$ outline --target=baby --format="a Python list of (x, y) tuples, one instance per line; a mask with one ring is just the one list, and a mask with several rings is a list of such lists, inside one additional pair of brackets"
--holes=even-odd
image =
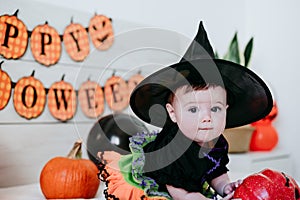
[(214, 58), (214, 54), (201, 21), (197, 35), (180, 62), (162, 69), (145, 78), (135, 89), (131, 94), (130, 105), (134, 113), (143, 121), (162, 128), (159, 133), (140, 133), (130, 138), (130, 148), (132, 153), (128, 155), (121, 155), (115, 152), (100, 152), (99, 157), (101, 162), (99, 166), (101, 178), (107, 182), (106, 197), (110, 199), (201, 199), (215, 199), (219, 196), (224, 196), (223, 200), (232, 198), (235, 189), (241, 181), (230, 182), (227, 172), (228, 155), (228, 144), (223, 135), (224, 129), (248, 124), (264, 117), (269, 113), (273, 105), (271, 93), (265, 83), (255, 73), (244, 67), (231, 62)]

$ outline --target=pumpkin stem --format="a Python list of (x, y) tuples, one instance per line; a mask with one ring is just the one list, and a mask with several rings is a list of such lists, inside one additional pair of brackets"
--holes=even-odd
[(14, 16), (16, 16), (17, 17), (19, 9), (17, 9), (13, 15)]
[(1, 67), (4, 62), (5, 61), (1, 61), (0, 64), (0, 70), (1, 68)]
[(67, 158), (74, 159), (81, 159), (82, 155), (81, 146), (82, 146), (82, 142), (81, 140), (77, 140), (74, 144), (73, 147), (67, 156)]
[(64, 81), (65, 75), (66, 74), (63, 74), (61, 80), (62, 81)]
[(33, 77), (35, 73), (35, 71), (34, 69), (31, 75), (31, 77)]

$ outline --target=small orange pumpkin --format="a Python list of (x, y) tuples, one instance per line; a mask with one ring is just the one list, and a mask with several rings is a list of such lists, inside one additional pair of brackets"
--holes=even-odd
[(32, 53), (36, 61), (46, 66), (49, 66), (57, 63), (61, 55), (61, 40), (59, 35), (57, 31), (46, 22), (45, 24), (36, 26), (33, 30), (31, 34), (30, 44)]
[(46, 97), (46, 93), (45, 89), (43, 85), (38, 79), (34, 78), (34, 70), (31, 75), (31, 76), (22, 78), (17, 82), (15, 87), (14, 90), (14, 94), (13, 98), (14, 102), (14, 106), (17, 113), (21, 116), (26, 118), (27, 119), (35, 118), (41, 115), (45, 107)]
[(95, 16), (90, 20), (88, 30), (93, 43), (96, 48), (100, 50), (105, 50), (109, 48), (113, 44), (114, 38), (113, 27), (112, 29), (111, 19), (110, 19), (103, 15), (99, 15), (95, 14)]
[(9, 59), (17, 59), (23, 56), (27, 48), (28, 42), (28, 35), (27, 28), (23, 22), (19, 19), (17, 17), (18, 10), (13, 14), (15, 15), (4, 15), (0, 17), (0, 53), (4, 58)]
[(84, 82), (80, 87), (78, 94), (79, 103), (83, 112), (87, 117), (94, 118), (99, 116), (103, 113), (104, 109), (104, 96), (102, 88), (96, 82), (88, 80), (89, 81)]
[(11, 83), (11, 79), (9, 75), (4, 71), (1, 68), (1, 66), (4, 61), (3, 60), (0, 64), (0, 110), (1, 110), (6, 107), (6, 106), (9, 101), (11, 94), (11, 90), (12, 88)]
[(94, 198), (96, 194), (99, 187), (100, 181), (97, 176), (98, 170), (95, 164), (90, 160), (81, 158), (81, 147), (82, 143), (81, 141), (77, 141), (67, 157), (55, 157), (48, 161), (43, 168), (40, 174), (40, 185), (42, 192), (47, 199), (53, 199), (88, 198)]
[(62, 121), (66, 121), (72, 118), (73, 118), (74, 115), (76, 111), (77, 102), (76, 99), (76, 93), (72, 85), (71, 84), (64, 81), (64, 76), (63, 74), (61, 81), (56, 82), (52, 84), (48, 92), (48, 108), (53, 117), (54, 117)]
[(88, 34), (85, 28), (81, 25), (77, 23), (73, 23), (71, 20), (71, 24), (68, 26), (66, 28), (63, 35), (63, 41), (67, 52), (71, 58), (75, 61), (83, 61), (89, 53), (89, 39)]
[(105, 85), (104, 90), (106, 101), (111, 110), (116, 111), (121, 111), (127, 107), (128, 105), (128, 89), (127, 84), (120, 76), (116, 76), (114, 75), (106, 81)]

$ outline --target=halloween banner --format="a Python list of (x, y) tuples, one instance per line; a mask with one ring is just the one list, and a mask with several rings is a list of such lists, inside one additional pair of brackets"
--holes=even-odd
[(2, 68), (3, 60), (0, 64), (0, 112), (5, 108), (10, 100), (11, 96), (13, 96), (13, 104), (16, 112), (23, 118), (30, 119), (39, 117), (47, 106), (52, 116), (56, 119), (63, 122), (67, 121), (73, 118), (77, 110), (78, 104), (86, 117), (91, 118), (99, 117), (104, 111), (105, 103), (112, 111), (123, 111), (129, 104), (129, 97), (134, 87), (145, 78), (139, 73), (130, 77), (128, 81), (125, 80), (121, 77), (114, 74), (110, 78), (106, 80), (105, 86), (101, 87), (97, 82), (89, 80), (89, 79), (81, 84), (79, 89), (77, 90), (69, 83), (64, 80), (65, 75), (62, 76), (61, 80), (56, 80), (49, 88), (45, 88), (42, 82), (35, 77), (34, 76), (34, 70), (31, 75), (20, 78), (15, 84), (10, 77)]
[(39, 63), (45, 66), (50, 66), (56, 64), (61, 57), (62, 45), (64, 45), (67, 53), (73, 61), (81, 62), (88, 56), (90, 49), (89, 38), (90, 38), (95, 48), (99, 50), (107, 50), (113, 44), (114, 36), (111, 19), (103, 15), (96, 14), (90, 19), (88, 28), (86, 28), (77, 23), (73, 23), (73, 19), (71, 19), (71, 23), (65, 28), (64, 32), (61, 36), (56, 29), (48, 24), (48, 22), (38, 25), (31, 31), (27, 30), (26, 25), (17, 16), (18, 10), (12, 15), (7, 15), (7, 14), (0, 16), (0, 54), (6, 59), (20, 59), (24, 54), (29, 44), (31, 52), (35, 60)]

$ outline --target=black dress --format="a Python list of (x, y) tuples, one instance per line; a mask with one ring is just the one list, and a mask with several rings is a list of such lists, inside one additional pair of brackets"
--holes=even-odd
[(166, 185), (171, 185), (178, 188), (182, 188), (190, 192), (200, 192), (205, 181), (209, 182), (215, 178), (227, 172), (228, 170), (226, 166), (229, 162), (228, 153), (228, 143), (222, 134), (215, 142), (215, 146), (211, 149), (202, 147), (193, 141), (184, 136), (179, 130), (177, 125), (172, 123), (164, 127), (155, 140), (148, 144), (144, 147), (145, 157), (145, 165), (144, 167), (145, 175), (154, 179), (159, 185), (159, 190), (167, 192)]

